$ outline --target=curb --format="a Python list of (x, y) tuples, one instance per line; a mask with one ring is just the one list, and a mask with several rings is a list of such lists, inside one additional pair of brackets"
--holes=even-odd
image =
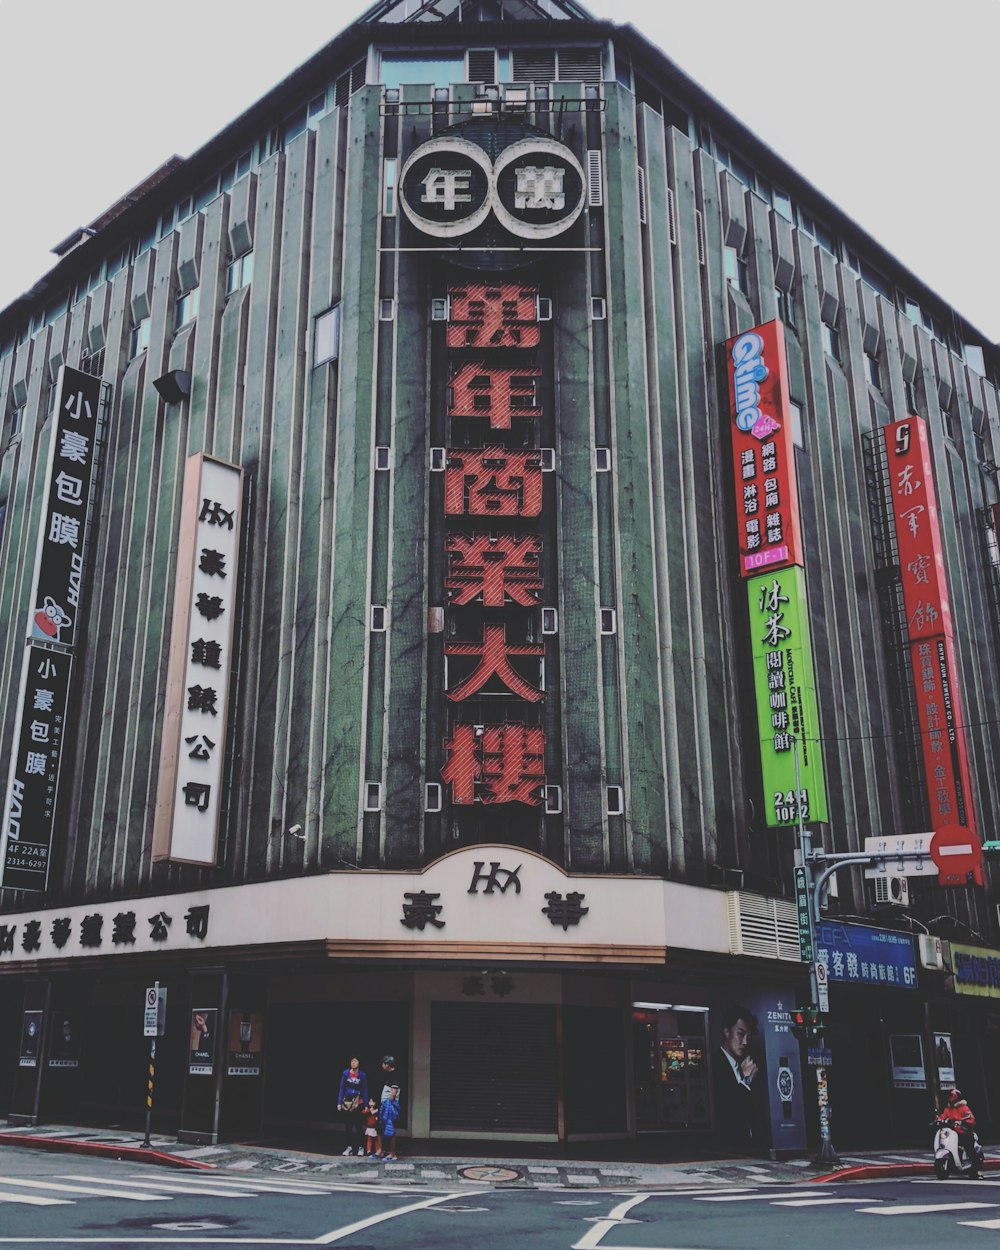
[(178, 1156), (156, 1150), (124, 1145), (115, 1145), (96, 1142), (7, 1133), (0, 1133), (0, 1145), (11, 1145), (37, 1148), (42, 1150), (126, 1159), (130, 1161), (184, 1169), (214, 1170), (215, 1165)]
[[(914, 1175), (934, 1175), (934, 1167), (932, 1163), (916, 1163), (911, 1163), (858, 1165), (813, 1178), (813, 1183), (827, 1183), (852, 1180), (890, 1179)], [(982, 1172), (1000, 1170), (1000, 1160), (988, 1160), (983, 1163)]]

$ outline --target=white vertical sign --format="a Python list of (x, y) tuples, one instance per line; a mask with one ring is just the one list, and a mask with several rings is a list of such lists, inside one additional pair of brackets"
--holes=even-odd
[(215, 864), (224, 772), (225, 742), (237, 596), (237, 579), (241, 529), (242, 469), (200, 453), (187, 461), (181, 517), (175, 596), (153, 844), (154, 858), (210, 866)]

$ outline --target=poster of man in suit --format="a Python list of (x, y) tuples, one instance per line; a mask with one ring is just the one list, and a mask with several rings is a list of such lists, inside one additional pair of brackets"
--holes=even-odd
[(745, 1005), (736, 1003), (726, 1007), (722, 1014), (720, 1043), (713, 1052), (711, 1061), (716, 1129), (721, 1144), (736, 1153), (762, 1153), (764, 1144), (760, 1139), (757, 1090), (754, 1083), (760, 1079), (760, 1070), (751, 1048), (757, 1032), (757, 1017)]

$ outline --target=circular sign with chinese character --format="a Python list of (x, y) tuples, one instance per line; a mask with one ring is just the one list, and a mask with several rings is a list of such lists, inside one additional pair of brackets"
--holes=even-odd
[(570, 150), (554, 140), (533, 137), (513, 144), (504, 150), (493, 165), (494, 189), (493, 211), (502, 225), (512, 233), (524, 238), (539, 239), (550, 238), (564, 231), (576, 220), (583, 208), (585, 182), (582, 168)]
[(490, 212), (492, 201), (492, 164), (483, 148), (457, 136), (441, 136), (420, 146), (407, 161), (400, 177), (401, 203), (408, 218), (422, 231), (443, 238), (454, 238), (466, 234), (484, 222)]

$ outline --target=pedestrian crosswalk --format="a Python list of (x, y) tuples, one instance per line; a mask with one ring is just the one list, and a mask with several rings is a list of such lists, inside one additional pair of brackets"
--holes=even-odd
[(44, 1179), (0, 1175), (0, 1204), (19, 1204), (31, 1206), (67, 1205), (82, 1199), (110, 1198), (141, 1203), (162, 1203), (185, 1197), (223, 1199), (238, 1203), (269, 1196), (288, 1196), (315, 1197), (361, 1187), (294, 1179), (263, 1177), (222, 1177), (214, 1173), (151, 1175), (147, 1172), (118, 1176), (98, 1176), (88, 1172), (68, 1171)]

